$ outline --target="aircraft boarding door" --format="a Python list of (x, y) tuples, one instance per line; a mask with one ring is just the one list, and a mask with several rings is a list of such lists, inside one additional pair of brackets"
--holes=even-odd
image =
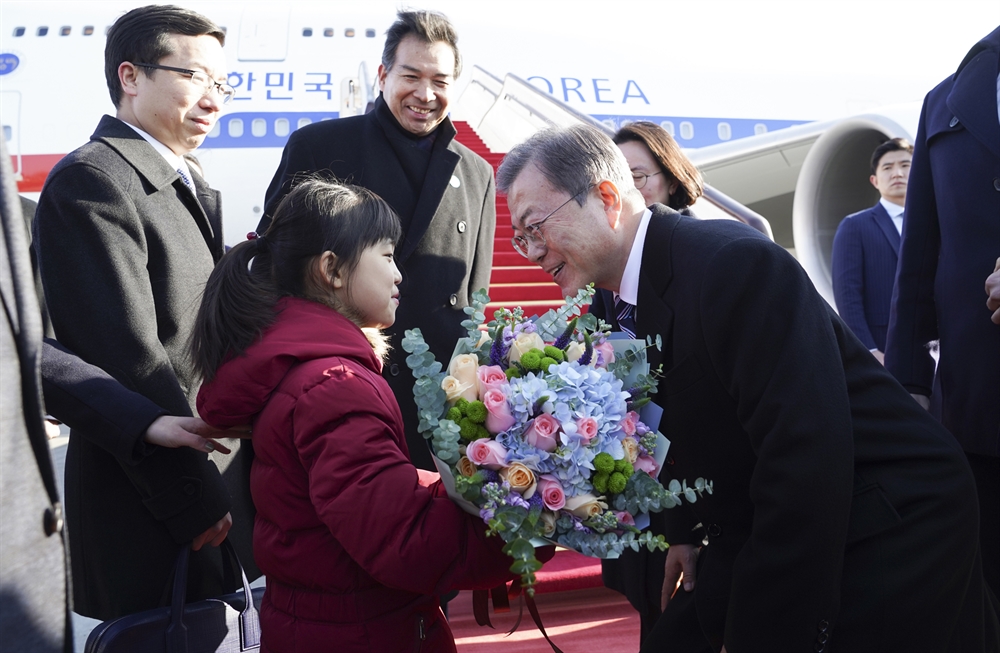
[(266, 8), (245, 9), (241, 20), (238, 47), (238, 60), (243, 61), (284, 61), (287, 55), (289, 38), (289, 24), (290, 10), (277, 11), (268, 3)]
[(339, 117), (346, 117), (358, 115), (364, 113), (365, 107), (362, 89), (362, 85), (357, 78), (344, 78), (341, 83), (341, 98), (339, 112)]
[(20, 181), (22, 177), (22, 166), (21, 151), (19, 143), (19, 115), (21, 95), (19, 91), (1, 91), (0, 96), (0, 119), (2, 123), (3, 137), (6, 142), (8, 151), (10, 153), (15, 181)]

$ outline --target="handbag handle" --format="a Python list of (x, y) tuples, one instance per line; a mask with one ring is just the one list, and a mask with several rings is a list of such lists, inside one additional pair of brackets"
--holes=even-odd
[[(188, 653), (187, 629), (183, 622), (183, 618), (190, 556), (190, 543), (180, 547), (175, 568), (171, 604), (170, 622), (166, 630), (167, 653)], [(254, 604), (250, 584), (234, 547), (227, 538), (221, 545), (223, 552), (239, 569), (242, 581), (245, 604), (239, 618), (240, 630), (240, 650), (245, 651), (260, 648), (260, 625), (258, 612)]]

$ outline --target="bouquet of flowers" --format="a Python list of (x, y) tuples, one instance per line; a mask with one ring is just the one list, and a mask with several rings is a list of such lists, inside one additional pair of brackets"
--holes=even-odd
[(661, 342), (613, 339), (606, 324), (581, 311), (591, 300), (594, 290), (589, 286), (559, 309), (532, 320), (525, 319), (521, 309), (496, 311), (494, 320), (483, 327), (483, 310), (490, 299), (482, 289), (475, 294), (464, 325), (470, 334), (459, 341), (446, 373), (430, 352), (419, 330), (407, 330), (402, 344), (416, 379), (414, 393), (420, 416), (419, 430), (428, 438), (439, 470), (451, 498), (486, 522), (489, 532), (505, 539), (504, 551), (514, 559), (511, 571), (522, 576), (522, 585), (531, 594), (535, 571), (542, 567), (534, 555), (534, 545), (553, 542), (597, 558), (615, 558), (626, 548), (666, 549), (664, 538), (641, 530), (648, 525), (648, 513), (679, 505), (681, 495), (693, 503), (702, 492), (712, 492), (712, 484), (699, 477), (692, 488), (673, 480), (666, 489), (656, 480), (669, 443), (657, 430), (661, 410), (649, 400), (656, 387), (656, 373), (650, 374), (644, 351)]

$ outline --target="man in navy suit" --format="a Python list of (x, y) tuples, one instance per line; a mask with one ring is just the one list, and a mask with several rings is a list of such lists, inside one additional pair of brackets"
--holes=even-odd
[(927, 406), (936, 369), (925, 345), (936, 338), (941, 343), (937, 373), (942, 404), (941, 420), (964, 448), (977, 481), (981, 508), (980, 514), (984, 573), (994, 592), (1000, 593), (1000, 330), (1000, 326), (991, 320), (992, 311), (983, 300), (984, 285), (995, 269), (1000, 250), (1000, 114), (998, 107), (998, 74), (1000, 70), (1000, 27), (973, 46), (954, 73), (926, 95), (917, 133), (902, 242), (886, 352), (886, 367), (922, 405)]
[(880, 362), (884, 362), (885, 344), (902, 227), (907, 184), (913, 148), (904, 138), (894, 138), (879, 145), (872, 154), (870, 182), (881, 194), (879, 202), (872, 207), (848, 216), (840, 223), (833, 244), (832, 276), (835, 301), (840, 316), (853, 332)]

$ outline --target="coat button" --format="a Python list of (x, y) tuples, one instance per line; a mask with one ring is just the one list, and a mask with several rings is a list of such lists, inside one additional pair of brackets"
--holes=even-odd
[(60, 505), (56, 504), (54, 507), (46, 508), (43, 517), (43, 526), (46, 537), (61, 532), (63, 525), (63, 519)]
[(829, 627), (829, 622), (825, 619), (818, 622), (818, 631), (822, 633), (826, 633)]
[(458, 298), (456, 294), (452, 294), (449, 298), (449, 303), (451, 306), (455, 306), (458, 302)]
[(465, 232), (467, 228), (467, 223), (464, 221), (460, 221), (457, 225), (457, 229), (459, 233), (465, 233)]
[(392, 363), (389, 368), (389, 371), (392, 376), (398, 376), (399, 372), (399, 365), (396, 363)]
[(824, 632), (825, 633), (821, 633), (817, 636), (817, 640), (820, 644), (824, 644), (824, 645), (828, 642), (829, 636), (828, 634)]
[(818, 653), (823, 653), (825, 650), (825, 644), (824, 644), (817, 642), (814, 647), (814, 650)]
[(949, 123), (949, 127), (955, 127), (959, 122), (959, 118), (958, 120), (957, 116), (953, 116), (950, 121)]
[(998, 191), (1000, 191), (1000, 177), (996, 177), (993, 182), (994, 188)]
[(711, 537), (717, 537), (721, 536), (722, 532), (722, 528), (717, 524), (709, 524), (706, 528), (706, 533)]
[(194, 495), (196, 490), (194, 484), (188, 484), (184, 486), (183, 490), (188, 496)]

